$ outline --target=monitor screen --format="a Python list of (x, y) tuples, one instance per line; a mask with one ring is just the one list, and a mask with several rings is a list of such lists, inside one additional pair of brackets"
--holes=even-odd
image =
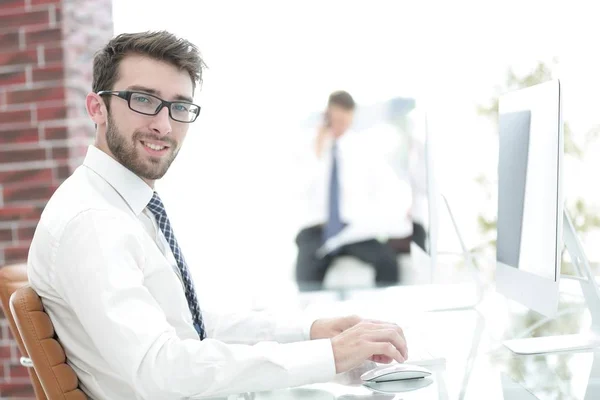
[(499, 154), (498, 185), (500, 189), (498, 193), (497, 249), (497, 260), (511, 267), (518, 268), (519, 263), (522, 233), (522, 227), (529, 147), (530, 127), (531, 112), (528, 110), (505, 113), (499, 116)]
[(497, 245), (497, 261), (509, 266), (556, 282), (560, 262), (559, 258), (562, 239), (561, 221), (562, 217), (562, 209), (560, 187), (560, 161), (562, 149), (559, 85), (553, 81), (507, 94), (500, 99), (499, 116), (498, 202)]

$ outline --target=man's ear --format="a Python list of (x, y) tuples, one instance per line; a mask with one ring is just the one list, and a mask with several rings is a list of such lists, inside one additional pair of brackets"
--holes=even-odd
[(86, 107), (88, 114), (92, 120), (96, 125), (101, 125), (106, 124), (107, 118), (107, 111), (102, 97), (94, 93), (89, 93), (86, 98)]

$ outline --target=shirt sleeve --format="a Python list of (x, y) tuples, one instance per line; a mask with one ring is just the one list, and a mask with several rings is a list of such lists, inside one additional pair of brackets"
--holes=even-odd
[[(269, 390), (331, 380), (335, 374), (335, 364), (330, 340), (319, 340), (282, 344), (271, 341), (251, 345), (243, 344), (229, 344), (213, 338), (202, 340), (180, 339), (157, 302), (145, 286), (143, 270), (145, 259), (142, 243), (134, 228), (114, 230), (115, 226), (123, 226), (123, 218), (130, 218), (109, 211), (91, 210), (80, 214), (68, 223), (55, 248), (53, 286), (69, 305), (90, 337), (95, 348), (114, 370), (135, 388), (140, 398), (151, 399), (180, 398), (225, 395), (244, 392)], [(288, 337), (299, 338), (297, 331)], [(286, 337), (285, 329), (280, 336)]]
[(301, 312), (273, 313), (261, 311), (238, 313), (229, 313), (225, 314), (212, 312), (208, 310), (203, 310), (203, 315), (208, 336), (229, 343), (254, 344), (261, 341), (275, 341), (281, 343), (287, 343), (310, 340), (310, 330), (315, 319)]

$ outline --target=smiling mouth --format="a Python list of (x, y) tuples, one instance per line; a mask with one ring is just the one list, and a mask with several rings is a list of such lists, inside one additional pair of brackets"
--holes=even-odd
[(160, 151), (165, 150), (169, 148), (169, 146), (164, 145), (160, 145), (146, 142), (142, 141), (140, 141), (144, 146), (152, 150), (156, 151)]

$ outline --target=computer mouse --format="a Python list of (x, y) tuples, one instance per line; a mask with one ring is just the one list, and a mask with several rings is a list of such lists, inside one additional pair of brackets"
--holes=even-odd
[(431, 371), (423, 367), (409, 364), (399, 363), (395, 363), (390, 365), (379, 366), (362, 374), (361, 379), (367, 382), (385, 382), (424, 378), (432, 375)]

